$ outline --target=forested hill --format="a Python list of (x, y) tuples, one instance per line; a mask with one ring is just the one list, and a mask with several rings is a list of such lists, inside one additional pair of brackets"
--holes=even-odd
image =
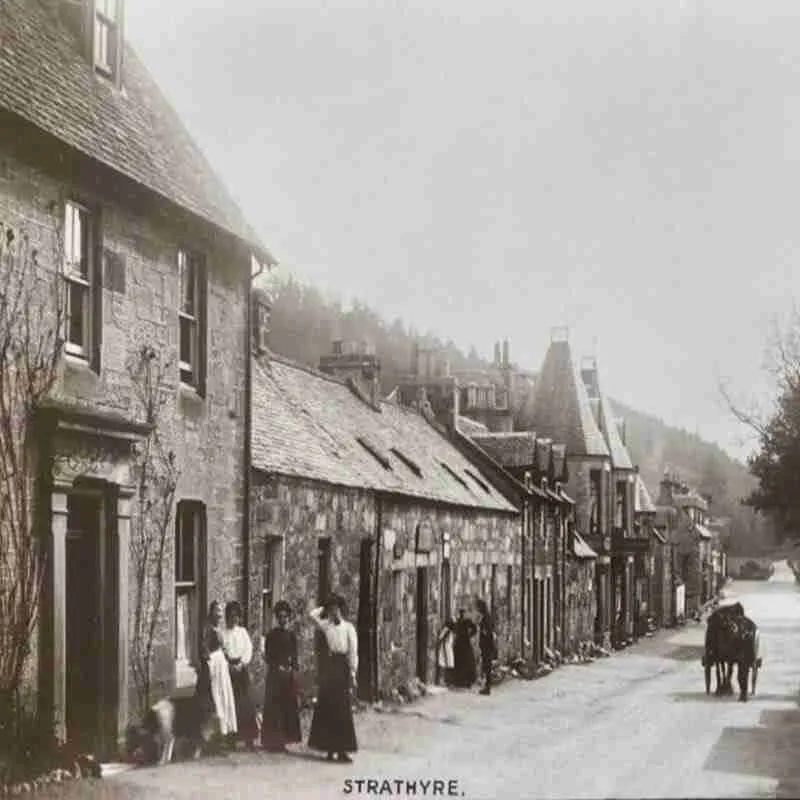
[[(316, 289), (288, 277), (282, 277), (270, 283), (274, 301), (269, 345), (275, 352), (316, 368), (322, 355), (329, 353), (333, 339), (365, 340), (374, 345), (382, 367), (382, 390), (387, 394), (396, 384), (401, 374), (409, 370), (413, 342), (420, 341), (442, 348), (454, 369), (469, 367), (479, 368), (490, 365), (473, 348), (466, 354), (453, 344), (408, 328), (399, 320), (389, 323), (363, 304), (356, 303), (346, 310), (337, 302), (326, 298)], [(754, 483), (745, 466), (732, 459), (717, 446), (684, 431), (667, 425), (652, 416), (616, 403), (612, 400), (617, 416), (625, 419), (627, 444), (634, 462), (639, 465), (643, 477), (655, 500), (663, 471), (668, 468), (702, 491), (713, 496), (712, 510), (715, 516), (730, 518), (730, 549), (732, 553), (747, 554), (757, 552), (771, 540), (767, 525), (739, 502), (752, 491)], [(538, 369), (539, 365), (519, 365), (526, 369)]]

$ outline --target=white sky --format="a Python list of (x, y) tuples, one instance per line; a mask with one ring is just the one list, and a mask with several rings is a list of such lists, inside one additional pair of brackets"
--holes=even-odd
[(786, 1), (669, 0), (515, 0), (419, 0), (336, 3), (260, 0), (127, 0), (128, 36), (264, 241), (286, 268), (345, 300), (359, 297), (383, 313), (490, 355), (495, 339), (510, 338), (512, 359), (532, 370), (540, 367), (552, 327), (568, 324), (578, 353), (596, 352), (605, 389), (611, 396), (719, 443), (735, 455), (747, 451), (743, 432), (725, 411), (716, 386), (721, 374), (742, 399), (763, 394), (763, 349), (772, 319), (786, 312), (800, 285), (800, 5)]

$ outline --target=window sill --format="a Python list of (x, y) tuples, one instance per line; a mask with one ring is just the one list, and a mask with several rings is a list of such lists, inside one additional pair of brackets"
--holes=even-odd
[(175, 660), (175, 685), (176, 689), (194, 687), (197, 680), (197, 673), (195, 669), (188, 661), (182, 660)]
[(90, 364), (89, 360), (79, 355), (64, 351), (64, 362), (68, 369), (77, 372), (85, 373), (97, 377), (97, 374)]
[(181, 398), (190, 402), (200, 405), (204, 404), (204, 398), (194, 386), (187, 384), (180, 380), (179, 387), (179, 394)]

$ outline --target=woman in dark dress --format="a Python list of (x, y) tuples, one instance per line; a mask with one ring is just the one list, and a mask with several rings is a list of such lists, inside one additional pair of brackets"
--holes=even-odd
[(479, 636), (479, 648), (481, 659), (481, 669), (484, 679), (484, 685), (480, 692), (484, 695), (489, 695), (491, 691), (491, 674), (492, 664), (497, 655), (497, 649), (493, 623), (487, 604), (478, 597), (475, 602), (475, 608), (479, 616), (478, 632)]
[(454, 686), (462, 688), (469, 688), (476, 682), (476, 663), (472, 643), (472, 639), (478, 630), (473, 621), (465, 616), (465, 609), (458, 609), (458, 618), (455, 624), (454, 657), (453, 682)]
[(298, 645), (295, 633), (287, 628), (292, 610), (286, 601), (279, 601), (274, 608), (277, 624), (265, 637), (265, 660), (267, 670), (262, 728), (262, 743), (264, 748), (271, 752), (286, 752), (286, 744), (300, 742), (301, 737), (296, 686), (298, 663)]
[(328, 654), (321, 667), (317, 702), (315, 707), (308, 744), (309, 748), (327, 753), (328, 762), (337, 758), (341, 762), (349, 764), (352, 760), (348, 754), (357, 751), (357, 744), (352, 709), (352, 691), (355, 687), (358, 664), (358, 647), (356, 630), (351, 623), (343, 619), (344, 599), (334, 594), (323, 606), (310, 611), (311, 618), (324, 635), (328, 646)]

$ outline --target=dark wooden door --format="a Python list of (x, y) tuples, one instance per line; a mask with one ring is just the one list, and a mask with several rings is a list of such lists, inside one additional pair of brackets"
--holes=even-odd
[(424, 682), (427, 682), (428, 668), (428, 649), (429, 635), (428, 606), (428, 567), (418, 567), (416, 585), (416, 625), (417, 677)]
[(358, 676), (358, 692), (360, 699), (367, 701), (375, 700), (374, 667), (376, 648), (373, 608), (373, 540), (364, 538), (361, 543), (360, 554), (359, 583), (359, 601), (357, 625), (359, 657)]
[(68, 527), (66, 541), (66, 607), (65, 612), (66, 634), (66, 695), (65, 722), (68, 741), (82, 751), (94, 752), (99, 745), (102, 731), (102, 688), (104, 680), (102, 615), (103, 609), (101, 540), (102, 530), (101, 522), (102, 502), (100, 496), (77, 494), (68, 496)]
[(451, 569), (449, 559), (444, 559), (442, 563), (441, 594), (442, 592), (442, 621), (445, 622), (452, 618), (451, 578)]
[[(324, 604), (331, 593), (330, 578), (331, 556), (331, 538), (319, 538), (318, 543), (318, 563), (317, 572), (318, 576), (317, 589), (317, 601), (319, 605)], [(315, 648), (318, 671), (328, 652), (327, 641), (321, 631), (315, 630)]]

